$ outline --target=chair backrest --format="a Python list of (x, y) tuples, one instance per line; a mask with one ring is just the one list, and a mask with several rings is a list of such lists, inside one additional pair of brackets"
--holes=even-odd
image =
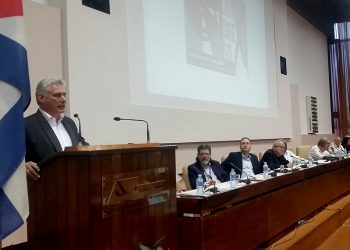
[(226, 160), (227, 156), (221, 156), (221, 163), (222, 163)]
[(182, 173), (183, 173), (182, 177), (185, 184), (187, 190), (191, 190), (192, 189), (190, 183), (188, 175), (188, 166), (183, 166), (182, 169)]
[(264, 152), (260, 151), (258, 157), (259, 162), (262, 158), (265, 152), (264, 150)]
[(289, 147), (287, 149), (293, 153), (296, 154), (296, 152), (295, 148), (287, 146)]
[(311, 148), (313, 146), (311, 145), (306, 145), (304, 146), (297, 146), (296, 149), (296, 155), (301, 157), (302, 158), (307, 159), (308, 156)]

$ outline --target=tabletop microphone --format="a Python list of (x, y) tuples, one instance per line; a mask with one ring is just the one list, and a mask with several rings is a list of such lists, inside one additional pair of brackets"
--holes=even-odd
[(79, 144), (82, 145), (88, 145), (90, 144), (86, 142), (84, 137), (82, 137), (81, 127), (81, 123), (79, 115), (76, 113), (75, 112), (74, 117), (78, 119), (78, 128)]
[(149, 126), (148, 122), (144, 120), (138, 119), (124, 118), (118, 117), (114, 117), (114, 120), (117, 121), (124, 121), (122, 120), (132, 121), (145, 122), (147, 126), (147, 143), (150, 143), (150, 139)]
[(251, 182), (251, 181), (247, 173), (244, 171), (240, 169), (231, 162), (230, 161), (230, 165), (235, 169), (241, 172), (241, 176), (243, 174), (245, 174), (246, 178), (247, 179), (243, 180), (242, 179), (239, 181), (247, 184), (250, 184)]

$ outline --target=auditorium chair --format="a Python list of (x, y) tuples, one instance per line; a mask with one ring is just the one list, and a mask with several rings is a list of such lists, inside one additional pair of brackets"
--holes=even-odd
[(295, 152), (297, 156), (300, 156), (302, 158), (307, 159), (311, 148), (313, 146), (309, 145), (305, 145), (307, 146), (297, 146), (296, 148), (296, 152)]
[(190, 183), (188, 175), (188, 166), (183, 166), (182, 169), (182, 174), (183, 172), (182, 177), (183, 179), (187, 190), (191, 190), (192, 189)]
[(260, 151), (258, 156), (258, 160), (261, 161), (262, 158), (265, 152), (266, 151), (261, 152), (263, 151)]
[(222, 163), (226, 160), (227, 156), (221, 156), (221, 163)]

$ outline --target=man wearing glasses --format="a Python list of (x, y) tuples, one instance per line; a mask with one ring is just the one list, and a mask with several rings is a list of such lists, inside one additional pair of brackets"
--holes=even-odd
[(273, 145), (272, 149), (268, 149), (264, 154), (260, 161), (260, 166), (262, 169), (264, 162), (267, 162), (267, 164), (271, 170), (278, 168), (282, 165), (283, 166), (287, 165), (287, 166), (291, 165), (288, 160), (285, 159), (284, 155), (286, 148), (283, 140), (276, 140), (273, 144)]
[(196, 162), (188, 166), (188, 173), (190, 184), (192, 189), (196, 189), (196, 180), (199, 174), (201, 174), (204, 182), (223, 182), (228, 181), (228, 176), (224, 170), (221, 166), (219, 162), (211, 159), (211, 146), (206, 144), (202, 144), (197, 147), (197, 153)]

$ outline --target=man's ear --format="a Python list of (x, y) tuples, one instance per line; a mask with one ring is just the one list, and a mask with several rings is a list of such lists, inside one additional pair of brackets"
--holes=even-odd
[(36, 98), (38, 103), (42, 103), (44, 98), (44, 96), (42, 95), (38, 95)]

